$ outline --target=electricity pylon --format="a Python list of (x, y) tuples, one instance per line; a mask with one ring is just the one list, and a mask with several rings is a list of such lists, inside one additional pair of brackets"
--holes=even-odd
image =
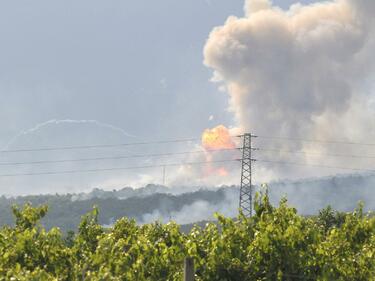
[(243, 135), (243, 140), (242, 157), (241, 162), (242, 160), (241, 179), (240, 193), (239, 208), (247, 218), (252, 216), (252, 193), (253, 189), (252, 182), (252, 162), (255, 161), (252, 157), (252, 149), (253, 151), (252, 142), (252, 138), (256, 136), (249, 133)]

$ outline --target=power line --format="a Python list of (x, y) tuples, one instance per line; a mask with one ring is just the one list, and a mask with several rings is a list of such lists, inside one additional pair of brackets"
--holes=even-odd
[[(237, 162), (241, 159), (232, 159), (230, 160), (207, 161), (195, 162), (187, 162), (167, 164), (154, 165), (134, 166), (125, 167), (107, 168), (92, 169), (82, 170), (73, 170), (63, 171), (49, 172), (27, 173), (5, 174), (0, 174), (0, 177), (6, 177), (27, 176), (46, 175), (69, 174), (86, 173), (104, 171), (129, 170), (166, 167), (185, 165), (201, 165), (213, 163)], [(375, 170), (371, 169), (352, 168), (339, 166), (332, 166), (316, 164), (312, 164), (295, 162), (275, 161), (271, 160), (258, 159), (253, 161), (265, 163), (269, 163), (285, 165), (302, 166), (316, 167), (321, 168), (336, 169), (356, 171), (371, 172), (375, 172)]]
[(336, 144), (356, 145), (369, 146), (375, 146), (375, 143), (371, 143), (353, 142), (337, 140), (329, 140), (311, 139), (307, 139), (295, 137), (288, 137), (268, 136), (263, 136), (259, 135), (261, 136), (256, 136), (263, 139), (269, 139), (284, 140), (295, 141), (319, 143)]
[(34, 148), (24, 149), (4, 150), (0, 150), (0, 153), (6, 153), (29, 152), (51, 151), (68, 150), (88, 149), (99, 148), (111, 148), (116, 147), (133, 146), (142, 145), (159, 144), (178, 143), (189, 142), (197, 140), (197, 138), (186, 138), (188, 139), (184, 139), (162, 140), (158, 141), (138, 142), (129, 143), (115, 144), (104, 144), (90, 145), (70, 146), (50, 147)]
[(225, 160), (210, 161), (192, 162), (188, 162), (176, 163), (166, 164), (154, 165), (136, 166), (122, 167), (106, 168), (90, 169), (82, 170), (71, 170), (51, 172), (26, 173), (10, 174), (0, 174), (0, 177), (7, 177), (28, 176), (47, 175), (70, 174), (87, 173), (105, 171), (133, 170), (140, 169), (167, 167), (186, 165), (201, 165), (213, 163), (221, 163), (234, 162), (238, 162), (238, 159), (229, 159)]
[(353, 168), (345, 167), (325, 165), (315, 164), (302, 163), (296, 162), (290, 162), (280, 161), (266, 160), (260, 159), (259, 161), (257, 158), (256, 162), (269, 163), (285, 165), (302, 166), (318, 167), (321, 168), (336, 169), (347, 170), (356, 171), (371, 172), (375, 172), (375, 169), (371, 169)]
[[(111, 157), (84, 158), (78, 159), (54, 160), (24, 162), (18, 162), (0, 163), (0, 165), (15, 165), (38, 164), (56, 163), (77, 162), (104, 160), (111, 160), (135, 158), (157, 157), (161, 156), (182, 155), (197, 153), (203, 153), (208, 151), (188, 151), (186, 152), (152, 154), (146, 154)], [(80, 170), (56, 172), (29, 173), (23, 174), (10, 174), (0, 175), (0, 177), (25, 176), (34, 175), (64, 174), (71, 173), (90, 172), (101, 171), (120, 170), (135, 169), (170, 166), (203, 164), (233, 161), (239, 161), (240, 159), (234, 160), (213, 161), (197, 162), (192, 162), (157, 165), (137, 166), (133, 167), (101, 169), (84, 170)], [(375, 172), (373, 169), (352, 168), (339, 166), (330, 166), (326, 165), (292, 162), (258, 159), (253, 161), (260, 162), (287, 165), (301, 166), (316, 167), (332, 169), (336, 169), (356, 171)], [(330, 156), (347, 157), (361, 157), (363, 156), (347, 155), (332, 155)], [(281, 152), (309, 154), (309, 153), (301, 151), (283, 151)], [(220, 151), (236, 151), (237, 148), (233, 149), (212, 150), (207, 152)], [(282, 150), (264, 149), (257, 149), (261, 151), (275, 151), (280, 152)], [(326, 156), (330, 154), (320, 154), (318, 155)], [(365, 158), (375, 158), (375, 157), (362, 157)]]
[(93, 161), (110, 160), (116, 160), (136, 158), (159, 157), (167, 156), (182, 155), (194, 154), (203, 153), (222, 152), (227, 151), (235, 151), (239, 148), (234, 148), (232, 149), (220, 149), (192, 151), (176, 152), (165, 153), (149, 154), (138, 154), (121, 156), (107, 157), (84, 158), (73, 159), (53, 160), (29, 161), (31, 162), (0, 162), (0, 166), (25, 165), (42, 164), (62, 163), (81, 162)]
[(342, 154), (336, 154), (326, 153), (314, 152), (298, 150), (284, 150), (280, 149), (262, 148), (258, 148), (257, 150), (261, 151), (270, 152), (274, 152), (285, 153), (296, 154), (313, 155), (320, 156), (348, 158), (371, 159), (375, 159), (375, 156), (358, 155)]
[[(83, 158), (75, 159), (51, 160), (47, 160), (23, 162), (0, 162), (0, 166), (43, 164), (61, 163), (90, 161), (111, 160), (134, 158), (153, 157), (180, 155), (217, 151), (224, 151), (237, 150), (242, 148), (235, 148), (231, 149), (222, 149), (202, 151), (190, 151), (152, 154), (139, 154), (122, 156), (108, 157)], [(189, 142), (198, 140), (200, 138), (186, 138), (184, 139), (177, 139), (139, 142), (116, 144), (104, 144), (90, 145), (70, 146), (50, 147), (32, 148), (26, 149), (4, 150), (0, 151), (0, 153), (33, 152), (48, 151), (71, 150), (101, 148), (106, 148), (143, 145), (177, 143)], [(328, 154), (316, 152), (312, 152), (300, 150), (287, 150), (267, 148), (252, 148), (252, 150), (256, 150), (274, 152), (324, 156), (371, 159), (375, 159), (375, 156), (338, 154)], [(253, 136), (265, 139), (273, 139), (297, 141), (337, 144), (363, 145), (366, 146), (375, 146), (375, 144), (371, 143), (349, 142), (333, 140), (318, 140), (298, 138), (288, 137), (266, 136)], [(374, 172), (375, 170), (369, 169), (362, 169), (342, 167), (331, 166), (302, 163), (265, 160), (258, 160), (258, 162), (265, 162), (278, 164), (291, 165), (309, 166), (334, 169), (338, 169), (358, 171), (363, 171)], [(149, 165), (151, 166), (127, 167), (125, 169), (132, 169), (154, 167), (161, 167), (159, 166)], [(18, 174), (0, 175), (0, 177), (5, 176), (34, 175), (34, 173), (28, 174)], [(99, 171), (103, 169), (95, 169), (93, 170), (82, 170), (82, 172)], [(65, 171), (62, 173), (72, 173), (75, 171)], [(171, 166), (183, 165), (184, 163), (179, 164), (174, 164)], [(238, 136), (231, 136), (234, 137), (244, 137), (244, 135), (240, 135)], [(114, 168), (121, 170), (125, 168)], [(61, 172), (50, 172), (53, 174)], [(44, 173), (35, 173), (38, 174), (46, 174)], [(169, 165), (161, 165), (163, 167)]]
[[(73, 146), (59, 146), (51, 147), (29, 148), (22, 149), (4, 150), (0, 150), (0, 153), (7, 153), (30, 152), (52, 151), (67, 150), (92, 149), (97, 148), (109, 148), (129, 146), (147, 145), (154, 144), (158, 144), (179, 143), (195, 141), (200, 140), (199, 136), (194, 138), (186, 138), (166, 140), (153, 141), (135, 142), (130, 143), (110, 144), (81, 145)], [(327, 140), (309, 139), (290, 137), (266, 136), (253, 136), (265, 139), (273, 139), (294, 141), (311, 142), (321, 143), (338, 144), (358, 145), (369, 146), (375, 146), (375, 143), (348, 142), (344, 141), (334, 140)], [(245, 135), (231, 135), (231, 137), (242, 137)]]

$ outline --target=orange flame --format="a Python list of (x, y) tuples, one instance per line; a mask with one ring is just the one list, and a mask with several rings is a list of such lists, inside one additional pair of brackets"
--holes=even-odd
[(229, 172), (223, 167), (220, 168), (216, 170), (216, 171), (219, 176), (224, 177), (228, 176), (229, 174)]
[(231, 149), (235, 148), (235, 144), (232, 139), (230, 135), (229, 131), (225, 126), (221, 125), (218, 126), (212, 129), (206, 129), (203, 134), (202, 137), (202, 146), (207, 150), (229, 149)]
[[(202, 137), (202, 145), (206, 151), (210, 151), (224, 149), (234, 149), (236, 146), (232, 138), (228, 129), (224, 125), (220, 125), (211, 129), (207, 129), (203, 132)], [(211, 176), (209, 175), (215, 174), (222, 177), (228, 176), (229, 172), (223, 167), (218, 168), (211, 165), (206, 169), (206, 176)], [(208, 162), (212, 162), (213, 155), (207, 152), (206, 159)]]

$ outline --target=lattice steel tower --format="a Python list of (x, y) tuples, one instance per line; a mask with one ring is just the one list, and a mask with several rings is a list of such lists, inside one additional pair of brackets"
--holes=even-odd
[(241, 161), (242, 161), (241, 177), (240, 198), (239, 207), (242, 211), (244, 215), (248, 217), (252, 216), (252, 192), (253, 188), (252, 183), (252, 162), (256, 160), (252, 160), (252, 138), (256, 136), (248, 133), (243, 135), (243, 140), (242, 157)]

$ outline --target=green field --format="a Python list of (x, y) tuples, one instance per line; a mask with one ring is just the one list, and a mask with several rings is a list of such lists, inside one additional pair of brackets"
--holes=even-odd
[(46, 206), (33, 207), (28, 204), (20, 208), (14, 206), (15, 226), (4, 226), (0, 232), (0, 280), (182, 280), (183, 259), (188, 256), (194, 257), (196, 267), (196, 280), (243, 280), (375, 280), (375, 218), (363, 213), (361, 205), (351, 213), (338, 213), (329, 208), (324, 209), (315, 217), (306, 217), (298, 215), (295, 209), (288, 207), (286, 200), (281, 201), (278, 207), (271, 206), (267, 197), (257, 197), (255, 205), (255, 214), (251, 219), (239, 216), (236, 220), (217, 215), (217, 223), (207, 224), (204, 228), (196, 227), (187, 234), (181, 233), (179, 225), (174, 223), (137, 225), (135, 221), (124, 218), (118, 220), (112, 228), (103, 228), (98, 222), (98, 210), (94, 208), (92, 212), (83, 217), (77, 231), (64, 236), (57, 227), (47, 231), (38, 222), (48, 211)]

